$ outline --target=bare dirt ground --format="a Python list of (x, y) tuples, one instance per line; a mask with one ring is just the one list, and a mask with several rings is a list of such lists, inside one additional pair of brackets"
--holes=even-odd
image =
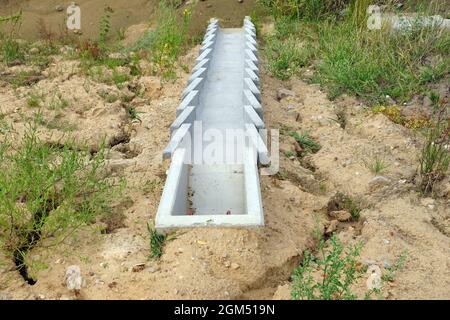
[[(170, 299), (287, 299), (290, 293), (289, 277), (307, 249), (314, 249), (317, 244), (314, 235), (316, 228), (322, 233), (331, 225), (326, 206), (338, 190), (359, 199), (364, 208), (358, 222), (337, 222), (335, 231), (344, 244), (363, 242), (360, 265), (377, 265), (384, 271), (406, 252), (405, 268), (397, 274), (394, 281), (383, 284), (382, 294), (385, 299), (450, 299), (450, 228), (450, 183), (448, 179), (439, 183), (437, 199), (422, 198), (414, 184), (421, 142), (419, 135), (388, 120), (384, 115), (371, 113), (364, 105), (349, 97), (343, 97), (331, 103), (320, 89), (299, 79), (283, 82), (271, 78), (262, 66), (261, 78), (265, 121), (268, 128), (288, 127), (297, 132), (309, 131), (322, 147), (318, 153), (302, 158), (284, 156), (285, 151), (295, 151), (294, 138), (280, 134), (281, 175), (260, 178), (265, 216), (265, 227), (258, 229), (190, 229), (177, 231), (175, 239), (167, 242), (160, 260), (149, 259), (149, 236), (146, 224), (154, 220), (169, 162), (161, 162), (161, 153), (169, 138), (169, 127), (175, 116), (175, 111), (189, 74), (179, 69), (177, 81), (164, 83), (145, 72), (146, 64), (142, 61), (144, 73), (125, 84), (123, 89), (97, 82), (80, 73), (79, 62), (59, 55), (54, 57), (48, 68), (40, 71), (44, 79), (33, 85), (15, 90), (5, 81), (0, 86), (0, 111), (19, 136), (26, 121), (36, 112), (26, 104), (26, 96), (37, 91), (49, 99), (58, 91), (71, 105), (62, 112), (45, 107), (43, 117), (57, 125), (41, 127), (43, 139), (53, 142), (63, 136), (72, 136), (96, 149), (104, 135), (111, 146), (108, 162), (109, 175), (127, 178), (127, 186), (123, 200), (117, 207), (125, 216), (123, 226), (108, 234), (99, 233), (99, 224), (81, 230), (63, 244), (49, 249), (34, 249), (27, 258), (46, 266), (34, 271), (38, 282), (29, 286), (21, 277), (10, 260), (0, 256), (0, 296), (9, 299)], [(64, 278), (66, 267), (74, 264), (80, 266), (85, 282), (80, 294), (76, 296), (65, 287)], [(125, 96), (140, 114), (141, 121), (130, 121), (120, 100), (109, 103), (104, 92)], [(382, 178), (376, 178), (366, 165), (376, 154), (389, 165)], [(335, 120), (339, 107), (347, 114), (347, 126), (343, 130)], [(198, 51), (196, 46), (182, 59), (191, 68)], [(279, 88), (288, 88), (293, 94), (280, 100), (276, 97)], [(366, 278), (362, 278), (355, 289), (362, 296), (366, 290)], [(143, 94), (138, 96), (130, 88), (143, 87)], [(6, 72), (16, 72), (25, 66), (6, 68)]]
[[(156, 24), (156, 12), (159, 0), (78, 0), (77, 4), (81, 10), (81, 37), (88, 38), (97, 38), (99, 29), (99, 23), (104, 13), (104, 8), (109, 7), (113, 10), (111, 17), (112, 32), (116, 33), (133, 25), (144, 23), (152, 26)], [(23, 15), (19, 36), (24, 39), (35, 40), (41, 37), (40, 31), (43, 25), (56, 36), (66, 33), (66, 8), (73, 1), (57, 0), (41, 0), (37, 1), (31, 0), (0, 0), (0, 16), (12, 15), (22, 9)], [(206, 1), (180, 1), (178, 11), (182, 11), (190, 4), (195, 4), (190, 32), (194, 34), (203, 32), (210, 17), (218, 17), (225, 26), (234, 27), (240, 26), (245, 15), (249, 13), (254, 5), (255, 0), (246, 0), (241, 3), (236, 1), (208, 0)]]

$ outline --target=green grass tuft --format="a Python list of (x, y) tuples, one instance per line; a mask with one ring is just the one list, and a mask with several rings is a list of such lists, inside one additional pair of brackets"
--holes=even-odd
[(163, 252), (163, 247), (166, 240), (166, 236), (161, 234), (158, 234), (157, 231), (148, 224), (147, 223), (147, 227), (150, 235), (150, 247), (151, 257), (154, 258), (158, 259), (162, 256)]
[(105, 160), (103, 147), (93, 156), (86, 150), (78, 150), (70, 142), (54, 144), (44, 142), (40, 139), (36, 124), (32, 124), (27, 129), (22, 139), (13, 145), (5, 143), (1, 144), (0, 153), (0, 246), (5, 252), (14, 256), (17, 261), (23, 261), (28, 251), (44, 242), (49, 245), (61, 242), (83, 225), (94, 223), (97, 216), (102, 215), (109, 211), (111, 201), (118, 195), (116, 186), (101, 174), (104, 167)]
[[(326, 88), (331, 99), (345, 93), (359, 97), (370, 103), (385, 103), (388, 96), (400, 103), (410, 100), (415, 94), (426, 92), (428, 85), (446, 77), (449, 73), (450, 32), (441, 29), (416, 26), (413, 30), (405, 32), (390, 32), (386, 30), (369, 30), (362, 19), (362, 10), (367, 4), (360, 1), (341, 17), (337, 18), (332, 14), (323, 15), (322, 10), (330, 12), (326, 4), (314, 10), (316, 4), (320, 5), (323, 1), (283, 1), (287, 8), (273, 11), (275, 22), (275, 34), (266, 36), (266, 53), (268, 60), (269, 71), (278, 78), (285, 80), (292, 76), (300, 74), (303, 67), (310, 67), (315, 71), (312, 80)], [(280, 5), (279, 1), (264, 1), (273, 6)], [(311, 19), (309, 12), (314, 12), (318, 19)], [(307, 11), (299, 9), (308, 7)]]
[(345, 249), (341, 243), (334, 234), (329, 240), (330, 248), (326, 248), (324, 239), (320, 240), (318, 253), (315, 257), (310, 251), (305, 251), (303, 260), (295, 270), (292, 276), (292, 285), (291, 298), (297, 300), (352, 300), (357, 298), (356, 294), (352, 291), (351, 287), (357, 279), (362, 276), (362, 273), (357, 267), (361, 245), (351, 246)]
[(435, 118), (432, 125), (426, 129), (426, 136), (424, 145), (422, 149), (419, 161), (420, 165), (420, 186), (423, 193), (426, 194), (432, 192), (435, 184), (444, 178), (448, 171), (450, 160), (450, 152), (449, 148), (450, 144), (450, 138), (448, 116), (448, 106), (442, 105)]
[(368, 166), (369, 170), (373, 173), (377, 175), (384, 172), (389, 166), (385, 161), (377, 156), (375, 156), (374, 160)]
[(314, 153), (318, 152), (321, 148), (320, 144), (310, 137), (308, 132), (303, 132), (305, 133), (299, 134), (295, 131), (291, 131), (287, 133), (296, 140), (303, 149), (305, 154), (310, 153)]

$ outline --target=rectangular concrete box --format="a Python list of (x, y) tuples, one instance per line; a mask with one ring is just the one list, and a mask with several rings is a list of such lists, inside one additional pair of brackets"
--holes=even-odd
[[(255, 227), (264, 225), (264, 219), (260, 188), (258, 161), (268, 162), (267, 149), (257, 130), (263, 128), (262, 109), (260, 102), (258, 59), (256, 53), (256, 43), (253, 24), (247, 17), (244, 22), (245, 27), (233, 29), (221, 29), (215, 19), (209, 26), (198, 58), (187, 86), (182, 95), (183, 100), (177, 109), (177, 117), (171, 127), (172, 139), (164, 152), (165, 157), (172, 157), (156, 218), (156, 229), (161, 233), (173, 228), (196, 227)], [(205, 131), (214, 130), (224, 133), (228, 130), (240, 129), (250, 137), (248, 145), (230, 145), (227, 140), (225, 148), (238, 148), (237, 153), (243, 157), (240, 161), (207, 164), (194, 162), (190, 157), (196, 146), (206, 152), (207, 144), (187, 146), (182, 137), (193, 133), (194, 121), (200, 124)]]

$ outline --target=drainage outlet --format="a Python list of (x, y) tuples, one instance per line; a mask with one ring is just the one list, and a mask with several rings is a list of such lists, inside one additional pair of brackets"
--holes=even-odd
[(255, 28), (249, 17), (245, 17), (243, 28), (220, 28), (217, 19), (212, 19), (208, 27), (194, 68), (181, 98), (181, 102), (177, 109), (177, 117), (171, 126), (171, 139), (163, 154), (165, 159), (171, 158), (171, 163), (157, 213), (155, 227), (160, 232), (173, 228), (203, 226), (235, 227), (240, 226), (263, 226), (264, 220), (258, 170), (258, 163), (267, 164), (269, 160), (267, 147), (259, 130), (264, 128), (262, 107), (260, 102), (259, 75)]

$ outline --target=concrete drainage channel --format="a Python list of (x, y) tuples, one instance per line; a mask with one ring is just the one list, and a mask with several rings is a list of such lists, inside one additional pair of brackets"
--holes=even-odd
[(163, 154), (164, 158), (171, 158), (171, 162), (156, 218), (156, 228), (160, 233), (172, 228), (203, 226), (263, 226), (264, 220), (257, 163), (267, 164), (269, 160), (268, 151), (263, 138), (258, 130), (264, 128), (262, 107), (260, 103), (259, 76), (255, 28), (249, 17), (245, 17), (243, 28), (220, 28), (217, 20), (212, 18), (208, 27), (194, 68), (181, 98), (181, 102), (177, 109), (177, 117), (171, 126), (171, 139)]

